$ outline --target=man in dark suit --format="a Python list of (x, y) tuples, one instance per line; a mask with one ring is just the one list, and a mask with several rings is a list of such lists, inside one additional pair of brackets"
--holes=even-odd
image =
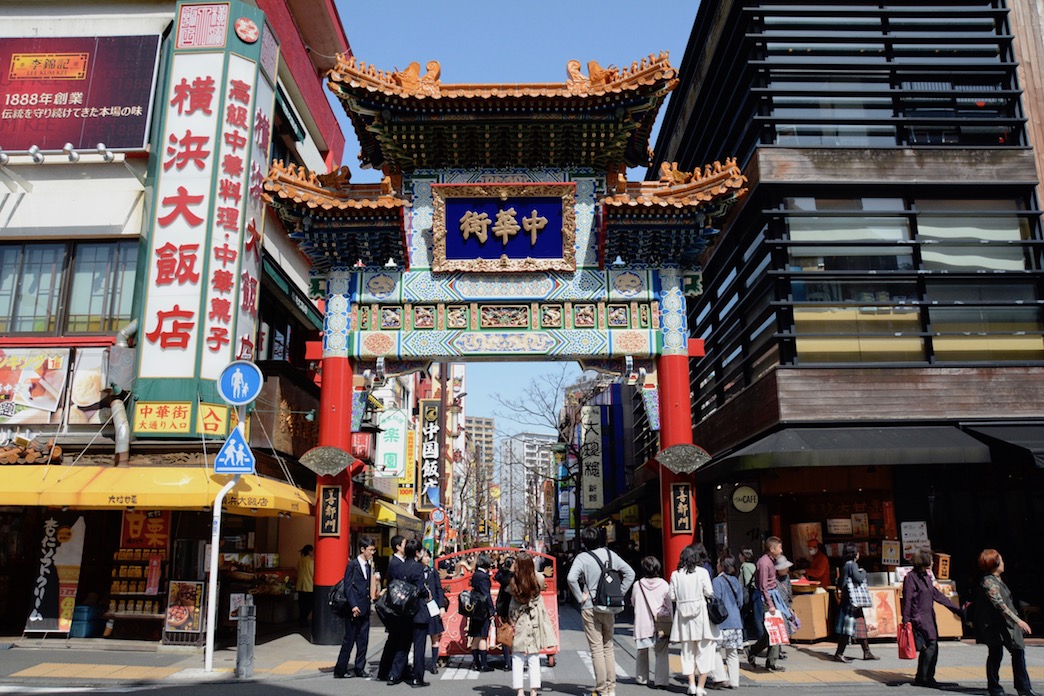
[[(395, 649), (393, 626), (384, 626), (388, 636), (381, 656), (377, 674), (377, 680), (384, 681), (389, 680)], [(388, 583), (397, 575), (399, 567), (405, 560), (404, 552), (406, 541), (402, 535), (394, 535), (391, 540), (393, 554), (390, 558), (386, 575)]]
[(412, 644), (414, 655), (413, 675), (409, 682), (411, 686), (420, 687), (429, 685), (424, 681), (424, 650), (426, 642), (428, 621), (425, 617), (422, 624), (418, 617), (423, 613), (427, 618), (427, 610), (423, 603), (427, 600), (423, 566), (415, 559), (421, 544), (411, 538), (404, 546), (404, 562), (396, 564), (390, 564), (388, 576), (389, 583), (395, 580), (403, 580), (417, 588), (419, 604), (413, 615), (396, 618), (389, 627), (388, 642), (392, 644), (394, 652), (387, 683), (391, 685), (398, 684), (404, 680), (408, 659), (408, 653)]
[[(365, 536), (359, 539), (359, 556), (350, 560), (346, 567), (343, 584), (345, 596), (351, 608), (351, 614), (345, 618), (345, 632), (339, 655), (334, 670), (334, 678), (341, 678), (357, 676), (368, 677), (366, 662), (370, 624), (373, 575), (374, 571), (372, 560), (375, 550), (374, 540)], [(356, 650), (355, 669), (349, 669), (348, 664), (353, 646)]]

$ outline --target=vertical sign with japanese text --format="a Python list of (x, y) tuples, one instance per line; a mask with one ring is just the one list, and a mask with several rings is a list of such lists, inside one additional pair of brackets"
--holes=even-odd
[(340, 485), (320, 485), (318, 489), (319, 537), (335, 537), (340, 535), (341, 531), (342, 505), (342, 490)]
[[(214, 382), (231, 360), (255, 358), (263, 226), (262, 181), (268, 166), (275, 92), (272, 80), (278, 61), (278, 44), (260, 9), (235, 0), (228, 2), (177, 3), (174, 48), (169, 60), (168, 82), (158, 94), (161, 139), (154, 144), (157, 159), (150, 164), (156, 181), (147, 254), (143, 255), (145, 285), (134, 426), (136, 435), (224, 436), (229, 423), (203, 417), (201, 404), (216, 401)], [(260, 68), (264, 48), (266, 68)]]
[(417, 432), (411, 429), (407, 431), (406, 442), (406, 461), (403, 472), (398, 481), (398, 504), (415, 504), (415, 487), (417, 459), (416, 455), (417, 443)]
[(406, 412), (400, 409), (388, 409), (380, 413), (378, 425), (381, 431), (377, 437), (377, 451), (375, 461), (375, 476), (382, 478), (401, 478), (404, 471), (406, 459), (406, 432), (408, 425), (408, 420)]
[(690, 483), (676, 483), (671, 483), (671, 494), (670, 521), (672, 534), (692, 534), (695, 530), (695, 513), (692, 496), (692, 487)]
[(420, 424), (421, 457), (420, 462), (420, 481), (418, 493), (418, 509), (429, 510), (439, 506), (439, 492), (441, 469), (443, 464), (442, 409), (441, 401), (437, 399), (423, 399), (419, 401), (421, 417)]
[(584, 512), (589, 513), (599, 510), (603, 505), (603, 467), (601, 413), (601, 406), (586, 406), (581, 409), (581, 432), (580, 443), (582, 475), (582, 490), (581, 507)]
[(24, 631), (49, 633), (70, 631), (73, 617), (84, 547), (86, 526), (85, 519), (76, 512), (49, 514), (44, 521), (37, 572), (38, 577), (34, 580), (29, 612)]

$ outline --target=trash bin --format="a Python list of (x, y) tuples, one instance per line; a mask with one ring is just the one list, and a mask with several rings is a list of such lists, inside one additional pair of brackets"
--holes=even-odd
[(73, 638), (88, 638), (101, 637), (105, 628), (105, 621), (102, 612), (97, 606), (75, 606), (69, 636)]

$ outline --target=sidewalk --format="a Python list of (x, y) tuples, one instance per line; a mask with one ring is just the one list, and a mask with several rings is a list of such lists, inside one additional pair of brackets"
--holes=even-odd
[[(0, 685), (71, 686), (115, 685), (173, 681), (219, 681), (235, 679), (236, 646), (215, 650), (213, 672), (205, 673), (203, 649), (170, 648), (154, 642), (93, 639), (0, 638), (0, 658)], [(846, 653), (855, 660), (847, 665), (830, 660), (836, 644), (828, 641), (786, 647), (785, 672), (771, 672), (742, 663), (741, 685), (897, 685), (912, 681), (917, 662), (898, 659), (895, 642), (876, 643), (871, 646), (880, 661), (862, 661), (860, 647), (851, 645)], [(315, 646), (298, 632), (279, 636), (259, 636), (254, 655), (253, 681), (273, 681), (306, 678), (329, 679), (340, 646)], [(974, 688), (985, 688), (986, 647), (968, 641), (943, 641), (940, 646), (937, 680)], [(629, 676), (621, 679), (621, 684), (633, 684), (635, 646), (629, 623), (617, 623), (617, 665)], [(579, 614), (573, 606), (561, 606), (560, 627), (563, 645), (584, 645)], [(1044, 685), (1044, 641), (1034, 641), (1026, 650), (1030, 675), (1034, 681)], [(387, 636), (378, 622), (371, 630), (369, 657), (372, 664), (378, 660)], [(576, 650), (562, 649), (556, 661), (561, 669), (583, 670)], [(675, 646), (670, 653), (673, 690), (681, 690), (679, 649)], [(1010, 667), (1002, 667), (1002, 680), (1011, 687)], [(463, 665), (471, 664), (469, 656), (456, 659)]]

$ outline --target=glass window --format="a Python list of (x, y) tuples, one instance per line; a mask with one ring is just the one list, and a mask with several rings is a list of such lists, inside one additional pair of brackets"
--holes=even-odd
[(20, 333), (53, 333), (57, 327), (57, 316), (59, 305), (61, 279), (65, 261), (66, 248), (64, 244), (33, 244), (22, 247), (22, 260), (12, 315), (11, 332)]
[[(801, 362), (865, 362), (922, 361), (924, 357), (924, 343), (920, 336), (902, 334), (918, 334), (921, 328), (917, 308), (898, 308), (882, 306), (849, 307), (835, 306), (819, 307), (797, 307), (793, 309), (798, 357)], [(814, 337), (807, 334), (822, 334)]]
[(848, 280), (812, 280), (796, 279), (791, 282), (792, 297), (795, 302), (856, 302), (869, 304), (887, 302), (903, 305), (909, 302), (916, 302), (918, 294), (916, 283), (912, 281)]
[(914, 268), (912, 253), (909, 248), (871, 247), (794, 247), (789, 250), (790, 270), (801, 272), (828, 271), (908, 271)]
[[(921, 211), (917, 219), (918, 238), (927, 241), (934, 241), (938, 245), (927, 245), (922, 248), (923, 267), (927, 270), (970, 271), (985, 270), (1019, 271), (1031, 268), (1026, 250), (1022, 246), (1006, 244), (1030, 239), (1030, 229), (1027, 221), (1015, 215), (996, 215), (997, 210), (1006, 208), (1014, 211), (1015, 205), (1010, 201), (919, 200), (916, 207)], [(994, 213), (990, 215), (976, 214), (984, 212)]]
[(0, 246), (0, 332), (15, 334), (110, 333), (128, 321), (131, 315), (138, 244), (137, 239), (117, 242), (94, 242), (69, 245), (62, 243), (35, 243)]
[(74, 333), (98, 333), (115, 331), (130, 319), (133, 299), (133, 287), (137, 254), (137, 242), (126, 241), (117, 243), (93, 243), (77, 245), (73, 268), (67, 325), (67, 331)]
[(936, 334), (933, 338), (934, 354), (939, 361), (1041, 360), (1044, 356), (1044, 339), (1041, 335), (1042, 323), (1041, 310), (1035, 307), (932, 307), (928, 309), (931, 329)]

